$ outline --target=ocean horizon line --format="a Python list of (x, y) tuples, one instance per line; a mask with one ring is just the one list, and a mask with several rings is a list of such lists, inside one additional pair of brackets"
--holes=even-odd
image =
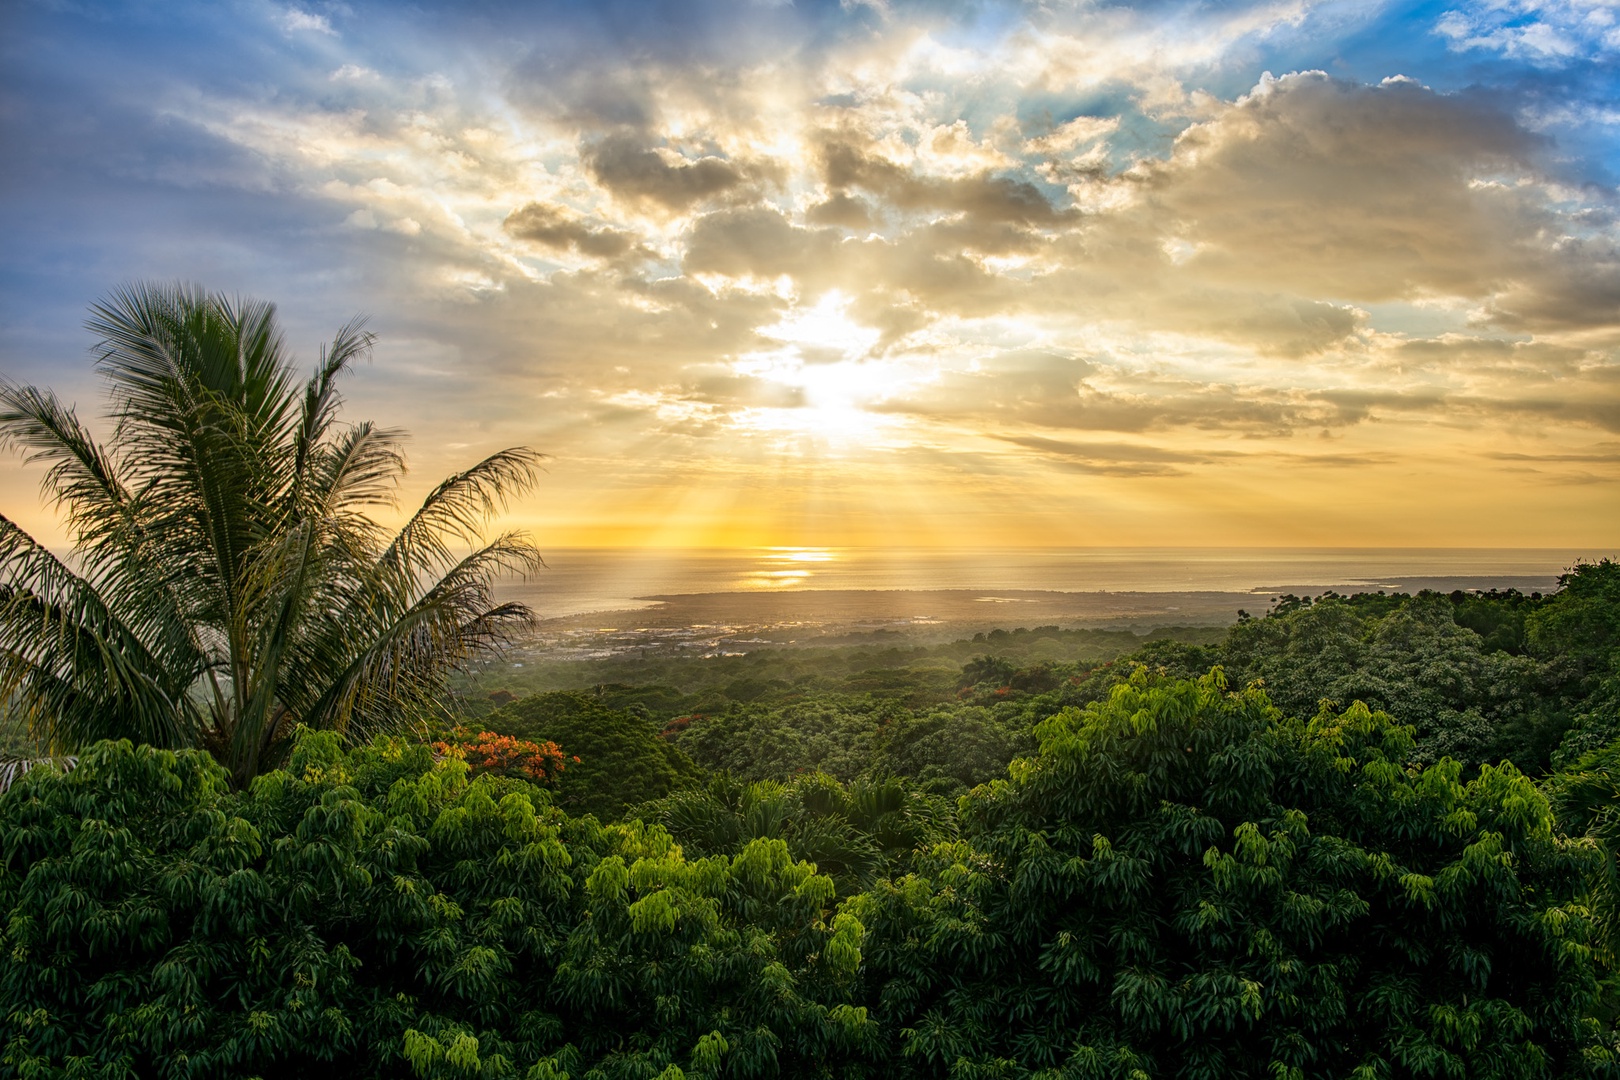
[(1083, 594), (1222, 594), (1227, 596), (1338, 591), (1404, 591), (1507, 588), (1548, 592), (1572, 565), (1603, 556), (1565, 548), (1329, 548), (956, 548), (952, 549), (760, 547), (735, 549), (556, 548), (546, 553), (547, 568), (498, 586), (503, 596), (529, 604), (543, 618), (646, 608), (671, 597), (700, 598), (708, 610), (754, 610), (762, 598), (838, 594), (1012, 593)]
[(751, 545), (649, 545), (615, 544), (590, 545), (574, 544), (542, 545), (545, 550), (629, 553), (687, 552), (739, 553), (748, 552), (806, 552), (823, 551), (968, 553), (1068, 551), (1089, 552), (1294, 552), (1309, 553), (1502, 552), (1547, 554), (1554, 553), (1580, 554), (1589, 550), (1606, 552), (1611, 559), (1620, 554), (1620, 543), (1604, 545), (1510, 546), (1472, 545), (1397, 545), (1361, 546), (1265, 545), (1091, 545), (1073, 544), (1019, 545), (938, 545), (916, 544), (890, 545), (849, 544)]

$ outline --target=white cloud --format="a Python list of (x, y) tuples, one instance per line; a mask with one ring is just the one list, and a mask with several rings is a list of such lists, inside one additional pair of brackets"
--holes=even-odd
[(283, 29), (288, 33), (311, 32), (336, 37), (337, 33), (326, 16), (296, 8), (290, 8), (283, 12), (280, 19)]
[(1614, 0), (1498, 0), (1444, 13), (1436, 24), (1435, 31), (1457, 50), (1488, 50), (1510, 57), (1555, 66), (1578, 58), (1596, 58), (1596, 53), (1620, 51), (1620, 4)]

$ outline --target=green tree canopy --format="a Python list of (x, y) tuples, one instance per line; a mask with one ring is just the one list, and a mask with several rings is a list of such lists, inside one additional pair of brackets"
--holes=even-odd
[(784, 839), (793, 857), (809, 863), (831, 877), (844, 897), (885, 878), (896, 877), (908, 870), (913, 853), (955, 836), (955, 818), (945, 798), (924, 793), (900, 778), (857, 779), (846, 785), (826, 773), (807, 773), (784, 783), (769, 781), (743, 783), (725, 774), (715, 775), (704, 788), (684, 788), (639, 809), (642, 817), (667, 829), (689, 857), (737, 853), (757, 839)]
[(482, 720), (482, 725), (501, 734), (556, 742), (566, 755), (563, 770), (550, 787), (556, 804), (575, 814), (592, 813), (605, 820), (617, 819), (630, 805), (661, 797), (678, 787), (697, 783), (702, 772), (682, 750), (659, 736), (656, 724), (631, 710), (611, 708), (587, 693), (560, 692), (534, 695), (502, 707)]
[[(0, 800), (0, 1073), (30, 1076), (317, 1076), (610, 1080), (791, 1076), (1159, 1080), (1616, 1076), (1615, 1035), (1600, 992), (1606, 899), (1593, 893), (1614, 865), (1594, 841), (1560, 836), (1543, 795), (1511, 766), (1487, 767), (1465, 784), (1454, 761), (1410, 769), (1411, 731), (1360, 706), (1302, 721), (1279, 716), (1260, 690), (1137, 675), (1103, 702), (1042, 723), (1039, 752), (962, 800), (954, 823), (942, 801), (892, 781), (843, 785), (817, 774), (786, 785), (719, 782), (663, 800), (660, 824), (569, 816), (527, 781), (483, 775), (396, 737), (345, 750), (336, 732), (304, 732), (284, 765), (236, 791), (208, 755), (107, 742), (91, 748), (74, 772), (34, 769)], [(1554, 800), (1599, 835), (1612, 830), (1615, 764), (1594, 759)], [(841, 902), (830, 871), (861, 892)]]
[(468, 776), (467, 765), (396, 738), (345, 751), (334, 732), (305, 732), (285, 764), (238, 792), (208, 756), (105, 741), (90, 750), (73, 773), (37, 768), (0, 799), (0, 841), (13, 869), (0, 876), (0, 1075), (42, 1077), (242, 1077), (601, 1078), (814, 1076), (870, 1046), (865, 1010), (851, 1006), (861, 940), (859, 924), (829, 911), (834, 883), (790, 857), (782, 840), (755, 840), (733, 856), (687, 859), (664, 830), (636, 822), (610, 826), (560, 813), (543, 790), (513, 779)]
[(1281, 717), (1258, 688), (1230, 693), (1218, 671), (1196, 682), (1157, 680), (1140, 671), (1101, 703), (1056, 715), (1037, 728), (1041, 751), (963, 800), (962, 840), (917, 859), (918, 872), (853, 899), (847, 907), (867, 929), (866, 970), (879, 1024), (896, 1043), (895, 1076), (1235, 1077), (1529, 1077), (1577, 1075), (1615, 1058), (1595, 1043), (1598, 984), (1587, 889), (1604, 858), (1595, 844), (1558, 836), (1546, 799), (1512, 765), (1487, 766), (1466, 785), (1454, 760), (1410, 769), (1411, 730), (1360, 704), (1303, 721)]
[(373, 342), (357, 321), (339, 331), (306, 382), (295, 377), (272, 305), (181, 287), (137, 285), (95, 306), (88, 325), (99, 337), (95, 360), (110, 393), (109, 436), (103, 443), (48, 389), (0, 386), (0, 442), (47, 466), (44, 490), (64, 511), (75, 544), (72, 562), (59, 559), (10, 520), (0, 515), (0, 691), (52, 750), (69, 750), (105, 737), (212, 752), (239, 785), (280, 760), (297, 725), (357, 733), (397, 726), (444, 696), (447, 672), (531, 617), (526, 607), (494, 602), (490, 587), (497, 574), (535, 566), (537, 553), (519, 533), (483, 540), (481, 529), (507, 496), (533, 483), (538, 457), (524, 447), (502, 451), (441, 482), (399, 531), (390, 535), (369, 515), (392, 500), (404, 466), (400, 432), (370, 423), (339, 424), (338, 380)]

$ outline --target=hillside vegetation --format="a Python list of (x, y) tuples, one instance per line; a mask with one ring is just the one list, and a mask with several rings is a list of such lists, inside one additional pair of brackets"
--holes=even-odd
[(100, 742), (69, 772), (41, 766), (1, 796), (0, 1067), (20, 1076), (365, 1076), (636, 1080), (754, 1076), (1127, 1078), (1620, 1076), (1615, 965), (1620, 934), (1620, 564), (1575, 568), (1555, 593), (1292, 598), (1221, 633), (1151, 641), (1045, 628), (944, 647), (790, 650), (717, 661), (666, 661), (645, 680), (609, 663), (519, 698), (506, 686), (466, 691), (465, 730), (515, 738), (561, 770), (521, 771), (396, 735), (353, 746), (334, 732), (302, 733), (283, 767), (238, 787), (206, 752)]
[[(1035, 725), (1064, 708), (1099, 702), (1139, 664), (1153, 673), (1193, 679), (1219, 666), (1232, 686), (1262, 685), (1273, 705), (1294, 718), (1313, 718), (1325, 700), (1343, 708), (1358, 700), (1413, 729), (1412, 763), (1456, 760), (1468, 774), (1505, 759), (1531, 777), (1564, 767), (1620, 736), (1620, 570), (1607, 562), (1576, 567), (1546, 598), (1517, 592), (1285, 597), (1263, 618), (1243, 618), (1229, 629), (1175, 628), (1140, 638), (1128, 632), (1041, 628), (994, 632), (948, 645), (763, 650), (746, 656), (648, 661), (633, 657), (509, 672), (462, 691), (468, 720), (516, 735), (548, 734), (539, 718), (555, 708), (559, 725), (583, 696), (620, 717), (625, 729), (638, 718), (644, 744), (656, 735), (703, 767), (746, 780), (784, 779), (819, 770), (846, 782), (861, 777), (906, 776), (932, 792), (954, 796), (1002, 775), (1010, 761), (1035, 749)], [(527, 689), (570, 688), (527, 696), (520, 722), (508, 701)]]

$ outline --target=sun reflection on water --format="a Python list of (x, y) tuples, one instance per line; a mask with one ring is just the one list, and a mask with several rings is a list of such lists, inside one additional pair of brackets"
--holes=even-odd
[(736, 584), (739, 588), (755, 590), (779, 590), (808, 583), (818, 569), (837, 561), (839, 557), (836, 549), (816, 547), (773, 547), (761, 549), (755, 557), (755, 563)]

